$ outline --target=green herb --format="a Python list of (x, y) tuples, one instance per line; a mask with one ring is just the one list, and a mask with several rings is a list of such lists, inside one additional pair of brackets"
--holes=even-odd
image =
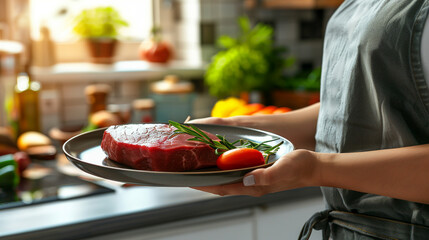
[(181, 134), (187, 134), (193, 136), (187, 141), (195, 141), (202, 142), (207, 144), (214, 149), (216, 154), (219, 155), (229, 150), (237, 148), (249, 148), (256, 149), (262, 152), (267, 163), (269, 156), (275, 154), (278, 150), (283, 141), (273, 146), (266, 143), (278, 140), (279, 139), (273, 139), (258, 143), (247, 139), (242, 139), (235, 141), (231, 143), (223, 136), (217, 134), (216, 136), (218, 140), (211, 139), (208, 135), (201, 130), (195, 126), (190, 124), (188, 125), (178, 123), (170, 120), (169, 124), (174, 127), (177, 128), (170, 137)]
[(282, 78), (285, 69), (291, 67), (294, 63), (294, 58), (291, 57), (285, 58), (288, 49), (285, 47), (279, 47), (275, 46), (273, 36), (274, 30), (271, 26), (261, 23), (252, 26), (248, 17), (240, 17), (238, 21), (240, 32), (237, 37), (223, 35), (216, 40), (221, 49), (212, 59), (205, 74), (205, 81), (209, 88), (210, 93), (219, 98), (238, 95), (244, 92), (257, 91), (269, 91), (273, 89), (275, 83)]

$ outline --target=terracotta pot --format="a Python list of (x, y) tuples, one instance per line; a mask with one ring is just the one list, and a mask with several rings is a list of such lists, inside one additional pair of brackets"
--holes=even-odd
[(320, 101), (320, 93), (317, 91), (303, 91), (283, 90), (273, 91), (273, 104), (277, 106), (283, 106), (295, 109), (301, 108), (316, 103)]
[(95, 38), (93, 39), (87, 39), (86, 41), (90, 54), (92, 63), (97, 63), (108, 64), (113, 63), (114, 59), (115, 52), (118, 40), (114, 39), (105, 38), (101, 38), (99, 39)]

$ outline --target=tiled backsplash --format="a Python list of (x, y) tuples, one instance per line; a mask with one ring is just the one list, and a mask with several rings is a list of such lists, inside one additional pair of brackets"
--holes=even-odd
[(174, 30), (174, 44), (177, 49), (182, 49), (178, 52), (177, 57), (189, 60), (194, 60), (198, 55), (205, 61), (210, 61), (211, 56), (216, 52), (216, 39), (222, 35), (228, 35), (234, 37), (238, 36), (239, 30), (237, 21), (238, 17), (246, 15), (254, 22), (261, 22), (269, 24), (273, 26), (275, 31), (275, 43), (280, 46), (286, 46), (289, 50), (289, 54), (295, 56), (297, 63), (297, 69), (302, 64), (316, 67), (321, 65), (323, 38), (323, 33), (327, 21), (334, 11), (333, 9), (302, 10), (284, 9), (245, 9), (242, 0), (174, 0), (173, 8), (177, 8), (174, 12), (180, 12), (180, 17), (176, 18), (173, 24), (169, 25)]
[[(181, 61), (192, 62), (209, 62), (211, 57), (216, 51), (216, 39), (222, 35), (238, 36), (239, 30), (237, 20), (239, 16), (248, 15), (253, 22), (262, 22), (272, 25), (275, 30), (275, 43), (280, 46), (285, 46), (289, 49), (289, 53), (296, 58), (296, 65), (290, 72), (297, 71), (303, 67), (317, 67), (321, 65), (324, 26), (334, 10), (301, 10), (279, 9), (245, 9), (242, 0), (163, 0), (161, 20), (166, 38), (172, 43), (175, 49), (175, 57)], [(53, 126), (64, 126), (86, 124), (88, 108), (84, 93), (84, 88), (91, 83), (90, 75), (87, 81), (79, 80), (78, 82), (56, 83), (43, 83), (43, 90), (41, 94), (43, 132), (47, 132)], [(119, 79), (109, 82), (113, 90), (109, 98), (109, 103), (131, 103), (133, 99), (149, 96), (148, 82), (161, 79), (144, 79), (140, 81), (125, 79)], [(210, 97), (200, 89), (195, 116), (200, 117), (209, 114), (214, 99)], [(197, 81), (202, 81), (203, 73), (199, 79), (193, 79)]]

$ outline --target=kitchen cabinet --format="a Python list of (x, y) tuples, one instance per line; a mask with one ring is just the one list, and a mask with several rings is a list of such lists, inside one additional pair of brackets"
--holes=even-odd
[(304, 9), (325, 8), (335, 8), (339, 6), (344, 0), (286, 0), (288, 1), (282, 0), (245, 0), (245, 6), (249, 8), (260, 7), (268, 8), (287, 9)]
[[(230, 240), (243, 239), (248, 240), (296, 239), (303, 223), (316, 211), (323, 209), (322, 193), (318, 187), (299, 188), (266, 195), (261, 197), (235, 196), (221, 197), (188, 188), (166, 187), (152, 187), (146, 186), (125, 188), (109, 181), (99, 183), (115, 191), (70, 199), (63, 199), (2, 209), (0, 213), (0, 239), (17, 240), (37, 239), (52, 240), (71, 239), (94, 240), (202, 240)], [(312, 236), (311, 240), (317, 240), (317, 231)]]
[[(215, 240), (221, 239), (226, 240), (244, 239), (261, 240), (297, 239), (304, 223), (308, 219), (315, 213), (324, 209), (323, 197), (321, 195), (316, 197), (295, 199), (295, 200), (264, 205), (200, 217), (144, 228), (90, 238), (84, 240), (114, 240), (118, 239), (127, 240)], [(314, 231), (310, 240), (322, 240), (322, 235), (320, 231)]]
[(253, 226), (253, 209), (245, 209), (212, 215), (174, 222), (151, 227), (134, 230), (85, 239), (86, 240), (114, 240), (118, 239), (125, 240), (200, 240), (216, 240), (221, 239), (225, 240), (244, 239), (254, 239)]
[[(313, 214), (326, 208), (324, 207), (323, 196), (299, 200), (288, 204), (277, 203), (268, 205), (265, 207), (257, 207), (255, 212), (256, 230), (256, 235), (255, 239), (262, 240), (275, 240), (279, 239), (279, 236), (285, 236), (281, 239), (297, 239), (304, 224)], [(314, 230), (311, 235), (311, 240), (322, 240), (322, 232)]]

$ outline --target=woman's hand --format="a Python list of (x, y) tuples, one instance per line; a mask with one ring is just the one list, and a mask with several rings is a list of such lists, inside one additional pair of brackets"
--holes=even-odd
[(194, 124), (208, 124), (225, 125), (233, 125), (233, 122), (227, 120), (229, 119), (225, 118), (209, 117), (208, 117), (207, 118), (203, 118), (186, 121), (185, 122), (185, 123)]
[(239, 183), (218, 186), (198, 187), (193, 187), (195, 189), (215, 194), (222, 196), (227, 195), (240, 195), (261, 196), (270, 193), (302, 187), (311, 186), (315, 186), (318, 181), (317, 160), (316, 153), (306, 150), (297, 150), (283, 156), (279, 159), (270, 167), (257, 169), (245, 175), (243, 182)]

